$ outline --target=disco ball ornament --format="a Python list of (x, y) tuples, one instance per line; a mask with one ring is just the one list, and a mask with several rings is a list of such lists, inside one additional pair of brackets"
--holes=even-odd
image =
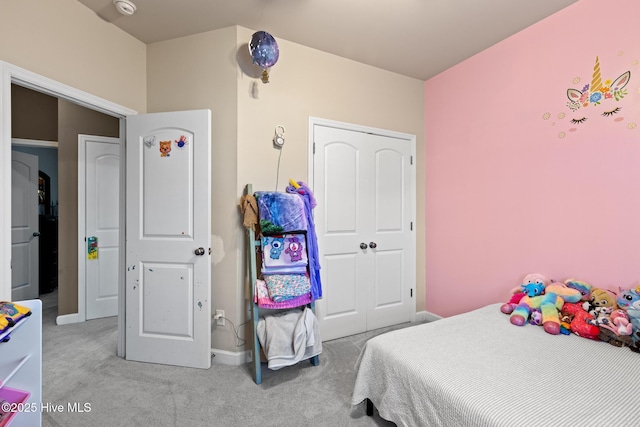
[(264, 31), (258, 31), (253, 34), (249, 43), (249, 50), (253, 63), (263, 68), (262, 80), (265, 84), (269, 82), (268, 68), (272, 67), (278, 61), (279, 55), (279, 49), (275, 38), (270, 34)]

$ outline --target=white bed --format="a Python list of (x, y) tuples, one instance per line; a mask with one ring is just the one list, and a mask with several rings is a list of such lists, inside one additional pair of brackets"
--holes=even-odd
[(369, 399), (378, 410), (381, 417), (402, 426), (563, 426), (640, 426), (640, 355), (625, 347), (620, 347), (571, 335), (550, 335), (539, 326), (526, 325), (518, 328), (509, 322), (509, 316), (500, 312), (500, 304), (494, 304), (463, 314), (420, 325), (394, 331), (370, 339), (364, 347), (356, 364), (357, 374), (351, 404), (358, 405)]

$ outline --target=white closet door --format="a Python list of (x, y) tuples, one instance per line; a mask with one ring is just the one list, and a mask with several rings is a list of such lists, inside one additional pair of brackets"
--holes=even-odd
[(415, 233), (412, 229), (414, 198), (411, 158), (413, 148), (411, 141), (374, 134), (319, 125), (315, 125), (312, 131), (315, 145), (314, 164), (314, 194), (319, 204), (314, 213), (319, 244), (323, 292), (323, 298), (317, 301), (317, 310), (323, 340), (329, 340), (399, 323), (410, 321), (415, 305), (412, 294), (415, 278)]

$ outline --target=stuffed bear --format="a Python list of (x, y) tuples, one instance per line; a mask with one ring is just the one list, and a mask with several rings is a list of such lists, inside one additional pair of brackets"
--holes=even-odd
[(535, 280), (545, 284), (544, 294), (540, 295), (523, 297), (510, 316), (510, 322), (515, 325), (519, 326), (523, 326), (529, 319), (533, 310), (538, 309), (542, 314), (541, 324), (547, 333), (557, 335), (561, 330), (559, 313), (565, 302), (577, 302), (581, 300), (582, 295), (578, 290), (567, 287), (564, 283), (558, 282), (551, 282), (543, 275), (537, 274), (525, 276), (525, 284), (532, 275)]

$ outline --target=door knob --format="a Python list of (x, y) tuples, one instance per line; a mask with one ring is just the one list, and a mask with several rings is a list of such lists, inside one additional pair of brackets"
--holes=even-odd
[(198, 248), (194, 251), (195, 255), (200, 256), (204, 255), (205, 251), (204, 248), (200, 247), (201, 248)]
[(370, 242), (369, 245), (369, 247), (373, 249), (377, 247), (377, 244), (374, 242)]
[(38, 237), (42, 234), (40, 232), (33, 232), (33, 237)]
[(367, 248), (367, 244), (363, 242), (361, 243), (360, 244), (360, 248), (364, 250), (365, 249)]

